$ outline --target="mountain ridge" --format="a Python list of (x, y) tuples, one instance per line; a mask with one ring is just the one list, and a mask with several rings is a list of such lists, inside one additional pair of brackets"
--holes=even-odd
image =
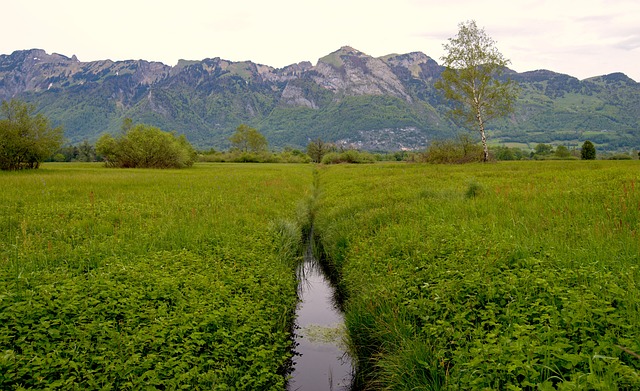
[[(445, 116), (449, 105), (433, 86), (443, 69), (435, 60), (420, 52), (373, 57), (347, 45), (318, 59), (316, 65), (305, 61), (279, 68), (250, 61), (235, 62), (216, 57), (199, 60), (179, 60), (175, 66), (141, 60), (81, 62), (75, 55), (71, 57), (38, 49), (16, 51), (9, 55), (0, 55), (0, 99), (20, 98), (33, 103), (55, 123), (63, 126), (69, 141), (95, 140), (103, 132), (116, 132), (125, 117), (182, 133), (198, 147), (228, 147), (228, 137), (240, 123), (247, 123), (263, 132), (273, 146), (304, 146), (310, 139), (319, 138), (365, 149), (420, 149), (436, 138), (449, 137), (461, 130)], [(548, 70), (518, 72), (507, 70), (506, 75), (521, 84), (523, 93), (518, 101), (516, 112), (511, 118), (495, 123), (490, 130), (490, 138), (499, 142), (526, 144), (538, 141), (575, 144), (585, 137), (594, 135), (603, 147), (614, 150), (640, 142), (640, 84), (620, 72), (582, 79)]]

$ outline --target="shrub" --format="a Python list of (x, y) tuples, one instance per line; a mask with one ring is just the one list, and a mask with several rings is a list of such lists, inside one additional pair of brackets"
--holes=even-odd
[(239, 149), (227, 152), (216, 152), (201, 154), (197, 157), (200, 162), (222, 162), (245, 163), (308, 163), (312, 160), (305, 154), (299, 154), (289, 151), (284, 151), (280, 153), (261, 152), (261, 153), (240, 152)]
[(165, 132), (155, 127), (143, 124), (132, 127), (116, 138), (108, 134), (103, 135), (96, 144), (96, 151), (103, 156), (107, 166), (125, 168), (182, 168), (192, 166), (196, 158), (196, 152), (184, 136), (176, 137), (174, 133)]
[(571, 153), (567, 147), (563, 145), (559, 145), (556, 149), (554, 153), (554, 155), (558, 157), (559, 158), (571, 158)]
[(479, 145), (471, 143), (469, 139), (465, 137), (462, 137), (457, 140), (436, 140), (432, 142), (428, 148), (424, 157), (424, 160), (429, 163), (450, 164), (459, 164), (475, 162), (480, 162), (484, 160), (484, 155), (482, 147)]
[(312, 161), (316, 163), (320, 163), (325, 155), (330, 152), (335, 151), (335, 145), (327, 143), (318, 138), (318, 139), (311, 141), (307, 146), (307, 153), (310, 157)]
[(632, 158), (630, 155), (622, 153), (617, 153), (619, 154), (615, 154), (608, 157), (607, 160), (632, 160)]
[(521, 160), (526, 157), (522, 149), (513, 147), (501, 146), (498, 146), (490, 148), (490, 152), (493, 157), (497, 160), (502, 161)]
[(367, 152), (362, 152), (355, 150), (348, 150), (341, 152), (330, 152), (324, 155), (321, 162), (323, 164), (329, 164), (350, 163), (354, 164), (363, 163), (371, 163), (375, 162), (375, 157), (371, 154)]
[(48, 158), (60, 148), (63, 138), (62, 127), (52, 128), (49, 123), (48, 119), (41, 114), (34, 115), (35, 106), (17, 100), (3, 101), (0, 110), (0, 170), (15, 170), (28, 168), (37, 169), (42, 161)]
[(278, 162), (287, 163), (308, 163), (312, 160), (307, 154), (303, 153), (297, 153), (295, 149), (292, 151), (284, 151), (277, 155)]

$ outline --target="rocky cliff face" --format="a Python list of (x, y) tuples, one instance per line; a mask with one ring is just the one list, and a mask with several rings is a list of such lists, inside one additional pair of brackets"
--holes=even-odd
[(315, 68), (316, 74), (312, 78), (317, 84), (335, 93), (346, 95), (389, 95), (401, 98), (410, 102), (411, 98), (407, 93), (404, 87), (387, 63), (380, 59), (371, 57), (350, 47), (345, 47), (319, 60)]
[[(174, 67), (147, 61), (104, 61), (84, 62), (58, 54), (50, 54), (38, 49), (17, 51), (9, 55), (0, 55), (0, 99), (21, 98), (32, 102), (55, 123), (63, 126), (69, 141), (95, 140), (103, 131), (115, 132), (125, 116), (183, 134), (200, 147), (228, 145), (227, 138), (240, 123), (247, 123), (260, 129), (273, 145), (303, 146), (311, 139), (319, 137), (329, 141), (342, 140), (361, 147), (378, 149), (423, 148), (431, 138), (450, 136), (457, 128), (446, 118), (447, 104), (433, 86), (443, 69), (435, 60), (420, 52), (374, 58), (351, 47), (344, 47), (318, 60), (315, 66), (309, 62), (302, 62), (279, 69), (251, 62), (232, 62), (217, 57), (197, 61), (181, 61)], [(510, 71), (509, 76), (520, 83), (524, 92), (518, 111), (511, 120), (495, 125), (496, 133), (555, 131), (561, 128), (578, 131), (580, 125), (588, 130), (612, 129), (626, 133), (629, 139), (639, 138), (634, 129), (640, 129), (640, 84), (619, 73), (581, 81), (570, 76), (547, 71), (518, 73)], [(574, 103), (576, 96), (583, 97), (581, 107), (564, 108), (564, 101)]]
[(423, 76), (433, 77), (437, 76), (431, 67), (436, 63), (421, 52), (381, 59), (371, 57), (350, 47), (344, 47), (319, 60), (315, 67), (309, 62), (302, 62), (279, 69), (250, 62), (235, 63), (218, 58), (207, 59), (200, 61), (181, 61), (174, 67), (155, 62), (139, 61), (124, 61), (114, 62), (109, 60), (89, 62), (80, 62), (75, 56), (71, 58), (58, 54), (49, 54), (39, 49), (20, 51), (0, 56), (0, 99), (7, 99), (20, 94), (47, 90), (68, 88), (90, 84), (115, 84), (122, 90), (126, 86), (134, 90), (141, 86), (152, 88), (158, 86), (168, 87), (184, 84), (197, 88), (224, 77), (238, 77), (250, 83), (273, 83), (272, 88), (277, 89), (284, 104), (305, 107), (315, 107), (311, 100), (304, 96), (305, 91), (294, 84), (300, 80), (311, 80), (318, 86), (341, 96), (376, 95), (390, 95), (411, 102), (411, 97), (400, 80), (397, 73), (419, 78)]
[(67, 88), (84, 85), (88, 83), (103, 83), (108, 81), (115, 82), (114, 78), (124, 78), (136, 85), (150, 85), (168, 77), (171, 67), (157, 62), (137, 61), (127, 61), (115, 62), (108, 60), (84, 63), (79, 61), (75, 56), (71, 58), (55, 53), (50, 55), (39, 49), (33, 49), (0, 56), (0, 98), (6, 99), (25, 92), (41, 92), (45, 90)]

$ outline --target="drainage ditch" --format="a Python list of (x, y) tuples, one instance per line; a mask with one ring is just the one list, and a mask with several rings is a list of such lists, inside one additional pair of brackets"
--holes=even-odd
[(298, 267), (298, 277), (299, 283), (298, 292), (300, 299), (297, 309), (297, 313), (294, 336), (295, 343), (293, 363), (293, 369), (288, 387), (289, 391), (325, 391), (329, 390), (340, 391), (351, 390), (353, 374), (352, 364), (345, 345), (346, 334), (343, 315), (338, 302), (338, 295), (314, 253), (313, 238), (312, 233), (307, 242), (303, 263)]

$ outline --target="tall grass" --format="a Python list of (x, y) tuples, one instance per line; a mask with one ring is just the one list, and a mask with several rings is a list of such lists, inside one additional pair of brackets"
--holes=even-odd
[(308, 195), (311, 175), (308, 165), (269, 165), (199, 164), (188, 170), (136, 170), (106, 169), (97, 164), (46, 164), (40, 171), (0, 173), (0, 388), (92, 389), (97, 388), (132, 389), (143, 388), (284, 389), (286, 378), (285, 368), (290, 356), (290, 328), (296, 304), (295, 245), (298, 203)]
[(336, 166), (323, 168), (320, 177), (324, 194), (318, 205), (316, 228), (328, 257), (338, 266), (347, 295), (347, 325), (358, 360), (362, 384), (377, 389), (519, 389), (526, 388), (633, 389), (640, 387), (640, 360), (627, 352), (640, 352), (640, 268), (638, 264), (640, 249), (640, 185), (635, 162), (519, 162), (484, 165), (451, 166), (411, 165)]

